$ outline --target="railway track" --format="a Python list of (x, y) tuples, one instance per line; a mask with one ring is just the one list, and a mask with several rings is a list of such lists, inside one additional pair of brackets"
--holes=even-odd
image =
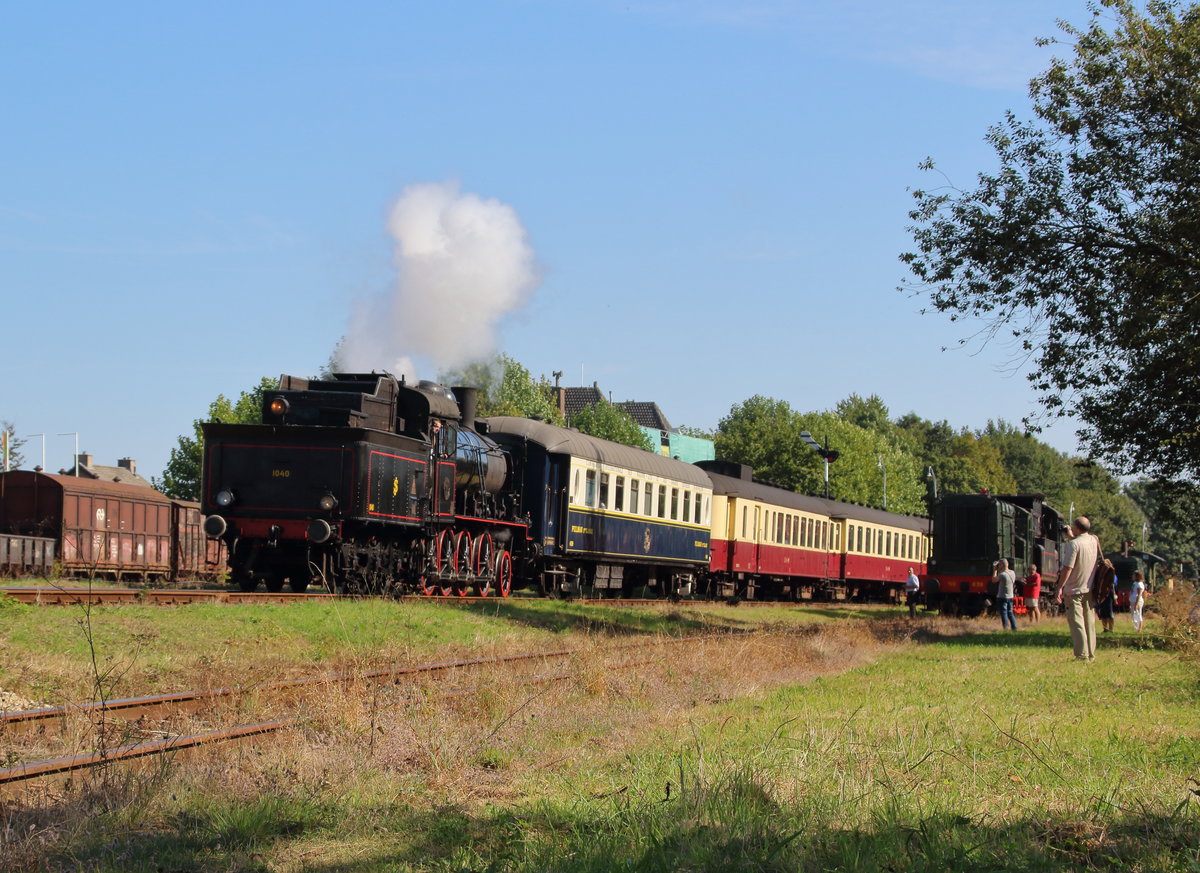
[[(7, 596), (23, 603), (46, 606), (144, 604), (175, 606), (196, 603), (255, 604), (282, 604), (312, 601), (343, 599), (338, 595), (323, 591), (303, 592), (245, 592), (214, 589), (188, 589), (0, 587), (0, 596)], [(656, 598), (570, 598), (561, 602), (614, 606), (632, 606), (678, 604), (698, 604), (733, 605), (721, 600), (684, 600), (675, 602)], [(481, 597), (477, 596), (373, 595), (361, 596), (357, 599), (384, 599), (402, 602), (488, 603), (510, 601), (515, 598)], [(736, 605), (744, 607), (802, 605), (793, 603), (764, 601), (739, 601)], [(815, 605), (829, 605), (813, 601), (805, 601)]]
[[(237, 686), (201, 691), (191, 691), (45, 708), (0, 715), (0, 735), (10, 739), (15, 734), (63, 723), (69, 717), (81, 715), (96, 718), (115, 716), (132, 722), (173, 709), (211, 707), (217, 700), (244, 695), (268, 693), (281, 694), (335, 684), (368, 681), (398, 681), (401, 677), (446, 673), (462, 669), (559, 659), (583, 653), (582, 647), (459, 660), (381, 669), (349, 674), (335, 674), (247, 686)], [(0, 769), (0, 790), (10, 786), (120, 762), (134, 760), (273, 733), (302, 724), (305, 718), (294, 716), (194, 733), (143, 739), (86, 752), (20, 763)], [(711, 638), (710, 634), (607, 646), (605, 653), (665, 644), (692, 643)], [(565, 681), (575, 674), (561, 673), (517, 680), (523, 683)], [(451, 698), (474, 693), (479, 689), (443, 690), (440, 697)], [(610, 669), (623, 669), (651, 662), (645, 660), (616, 665)]]

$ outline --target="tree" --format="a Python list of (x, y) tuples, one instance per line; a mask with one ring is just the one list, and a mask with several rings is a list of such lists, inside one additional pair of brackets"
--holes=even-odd
[(890, 419), (888, 407), (875, 393), (865, 399), (853, 392), (846, 399), (839, 401), (835, 408), (836, 413), (845, 420), (867, 430), (871, 430), (887, 435), (891, 433), (894, 427)]
[(1090, 455), (1107, 459), (1119, 472), (1141, 471), (1195, 476), (1200, 470), (1197, 400), (1200, 396), (1200, 241), (1200, 4), (1151, 0), (1143, 15), (1131, 0), (1099, 0), (1087, 29), (1060, 24), (1073, 43), (1073, 58), (1053, 60), (1044, 74), (1030, 83), (1035, 120), (1023, 121), (1010, 112), (986, 137), (1000, 158), (997, 172), (980, 174), (974, 190), (915, 191), (911, 230), (917, 249), (901, 256), (917, 278), (914, 287), (953, 320), (982, 319), (985, 338), (1008, 337), (1034, 366), (1029, 377), (1047, 414), (1077, 416)]
[(1019, 428), (1002, 420), (997, 422), (989, 422), (982, 433), (999, 451), (1005, 469), (1014, 480), (1016, 493), (1043, 493), (1050, 504), (1065, 513), (1068, 508), (1068, 494), (1075, 486), (1074, 464), (1067, 456)]
[(498, 415), (534, 418), (561, 425), (564, 421), (553, 398), (553, 387), (544, 376), (534, 379), (529, 370), (517, 361), (501, 353), (494, 360), (477, 362), (460, 369), (440, 372), (439, 379), (443, 384), (472, 386), (479, 389), (478, 415), (482, 417)]
[(935, 467), (941, 491), (945, 493), (978, 493), (984, 491), (995, 494), (1011, 494), (1017, 491), (1017, 483), (1005, 468), (999, 449), (990, 439), (965, 432), (952, 441), (949, 454), (941, 463), (940, 468)]
[[(1092, 524), (1092, 530), (1101, 540), (1106, 551), (1111, 554), (1121, 550), (1126, 540), (1139, 541), (1144, 514), (1134, 501), (1123, 493), (1118, 479), (1102, 466), (1086, 459), (1073, 459), (1072, 464), (1075, 471), (1075, 487), (1068, 495), (1076, 510), (1075, 514), (1088, 516)], [(1060, 507), (1065, 513), (1069, 505)]]
[[(193, 421), (193, 435), (180, 435), (178, 445), (172, 449), (161, 479), (152, 478), (152, 486), (167, 495), (178, 499), (199, 500), (203, 452), (203, 437), (200, 420)], [(209, 405), (207, 421), (217, 420), (227, 423), (261, 423), (262, 399), (265, 392), (276, 389), (279, 383), (276, 379), (264, 377), (257, 385), (244, 392), (234, 401), (221, 394)]]
[(622, 408), (602, 398), (598, 402), (586, 407), (571, 417), (570, 425), (585, 434), (649, 451), (654, 449), (651, 439)]
[(887, 479), (887, 504), (889, 511), (914, 514), (925, 513), (923, 471), (916, 460), (882, 434), (851, 423), (836, 412), (796, 413), (787, 402), (757, 395), (731, 408), (730, 414), (720, 421), (715, 441), (717, 458), (752, 466), (756, 477), (788, 489), (809, 494), (824, 494), (824, 459), (801, 439), (800, 432), (808, 430), (817, 441), (828, 439), (830, 448), (839, 451), (840, 457), (830, 465), (830, 497), (876, 506), (882, 505), (885, 469)]
[[(7, 469), (18, 469), (24, 464), (24, 459), (20, 450), (26, 441), (16, 436), (15, 425), (4, 419), (0, 424), (0, 432), (5, 435), (4, 443), (6, 447), (7, 457), (0, 457), (0, 471)], [(7, 467), (4, 465), (7, 460)]]
[[(1167, 558), (1175, 568), (1182, 562), (1200, 562), (1200, 489), (1195, 484), (1143, 479), (1126, 485), (1125, 492), (1141, 510), (1147, 522), (1145, 547), (1150, 551)], [(1142, 531), (1131, 537), (1140, 548), (1142, 544)]]
[(799, 420), (799, 416), (786, 401), (756, 395), (739, 404), (734, 404), (728, 415), (719, 421), (715, 442), (716, 458), (751, 466), (757, 477), (791, 490), (814, 492), (821, 480), (820, 459), (799, 439), (799, 432), (804, 429)]

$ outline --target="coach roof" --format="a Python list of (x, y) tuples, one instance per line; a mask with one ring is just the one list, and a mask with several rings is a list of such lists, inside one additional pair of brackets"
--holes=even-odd
[(574, 430), (562, 428), (542, 422), (516, 417), (494, 416), (487, 419), (488, 435), (494, 437), (505, 435), (522, 437), (541, 446), (549, 453), (563, 454), (638, 473), (670, 479), (701, 488), (711, 488), (709, 476), (702, 470), (692, 465), (633, 447), (593, 437)]
[(869, 507), (802, 494), (748, 479), (734, 477), (710, 471), (714, 493), (729, 497), (747, 499), (785, 508), (827, 516), (835, 520), (845, 519), (866, 523), (875, 524), (928, 533), (929, 529), (929, 519), (897, 514)]

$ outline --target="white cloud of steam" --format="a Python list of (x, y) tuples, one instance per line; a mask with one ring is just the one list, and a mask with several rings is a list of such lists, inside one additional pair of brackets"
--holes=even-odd
[(412, 381), (418, 377), (417, 365), (429, 363), (436, 370), (458, 367), (494, 354), (497, 348), (496, 328), (503, 317), (526, 304), (540, 281), (531, 244), (515, 210), (501, 202), (460, 192), (453, 183), (430, 183), (408, 186), (392, 209), (387, 226), (395, 241), (396, 285), (389, 291), (356, 303), (345, 338), (335, 354), (339, 368), (351, 372), (386, 370)]

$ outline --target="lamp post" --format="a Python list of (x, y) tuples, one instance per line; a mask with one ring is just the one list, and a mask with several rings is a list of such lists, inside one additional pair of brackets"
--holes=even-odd
[(1148, 522), (1143, 518), (1142, 526), (1141, 547), (1141, 551), (1144, 553), (1146, 549), (1146, 537), (1148, 529)]
[(926, 475), (925, 477), (927, 482), (929, 482), (932, 490), (932, 498), (935, 503), (938, 499), (938, 491), (937, 478), (934, 470), (932, 466), (927, 466)]
[(840, 452), (828, 449), (828, 440), (826, 436), (826, 445), (824, 446), (814, 440), (810, 432), (806, 430), (800, 432), (800, 437), (809, 447), (814, 449), (824, 459), (824, 475), (825, 497), (828, 500), (830, 496), (829, 475), (829, 464), (840, 456)]
[(79, 467), (80, 463), (79, 458), (79, 437), (78, 432), (69, 432), (65, 433), (59, 433), (58, 436), (75, 436), (75, 441), (74, 468), (73, 472), (75, 476), (79, 477)]
[(887, 468), (882, 459), (882, 455), (877, 455), (877, 468), (882, 471), (883, 483), (883, 496), (882, 507), (885, 511), (887, 508)]
[(45, 433), (40, 433), (36, 434), (30, 434), (26, 438), (41, 437), (41, 465), (39, 469), (40, 471), (44, 472), (46, 468), (45, 447)]

